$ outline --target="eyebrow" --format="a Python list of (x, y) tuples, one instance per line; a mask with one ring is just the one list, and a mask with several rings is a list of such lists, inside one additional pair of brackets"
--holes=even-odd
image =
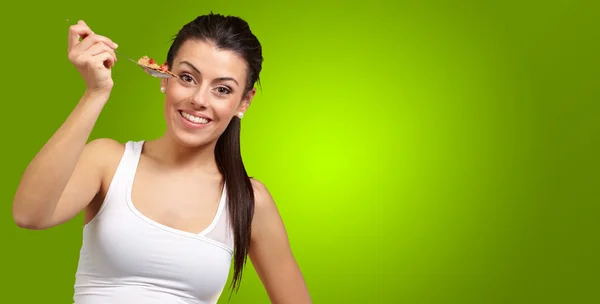
[[(201, 73), (198, 68), (197, 69), (194, 65), (187, 61), (182, 61), (178, 64), (183, 64), (187, 65), (194, 70), (197, 74), (201, 74)], [(239, 84), (234, 78), (230, 77), (220, 77), (215, 79), (215, 80), (220, 81), (227, 81), (227, 80), (235, 82), (239, 87)]]

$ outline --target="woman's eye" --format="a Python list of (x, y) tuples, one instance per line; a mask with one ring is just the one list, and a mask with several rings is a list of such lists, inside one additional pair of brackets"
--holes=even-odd
[(192, 83), (194, 82), (194, 80), (190, 75), (186, 74), (181, 74), (179, 78), (185, 82)]
[(217, 93), (222, 95), (226, 95), (231, 93), (231, 89), (230, 91), (227, 87), (217, 87), (216, 90)]

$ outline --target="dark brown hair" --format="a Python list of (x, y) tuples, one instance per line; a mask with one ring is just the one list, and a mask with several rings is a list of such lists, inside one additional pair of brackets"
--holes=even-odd
[[(228, 207), (234, 236), (234, 271), (231, 285), (233, 290), (238, 291), (243, 270), (247, 259), (251, 238), (251, 226), (254, 210), (254, 196), (252, 184), (244, 166), (241, 155), (240, 142), (241, 122), (239, 118), (234, 116), (225, 130), (218, 140), (215, 149), (216, 162), (227, 186)], [(213, 42), (219, 49), (234, 51), (246, 61), (248, 67), (246, 87), (243, 96), (244, 98), (256, 83), (260, 83), (259, 77), (263, 61), (262, 48), (257, 38), (251, 31), (247, 22), (238, 17), (211, 13), (207, 15), (203, 15), (184, 25), (175, 37), (167, 55), (167, 65), (172, 68), (174, 58), (182, 44), (187, 40), (194, 39)]]

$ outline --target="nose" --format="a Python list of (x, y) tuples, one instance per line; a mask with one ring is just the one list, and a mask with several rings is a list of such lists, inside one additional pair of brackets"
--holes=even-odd
[(198, 86), (197, 90), (194, 91), (192, 96), (191, 97), (191, 102), (194, 107), (201, 108), (206, 108), (208, 105), (209, 98), (208, 94), (208, 90), (202, 87), (203, 86)]

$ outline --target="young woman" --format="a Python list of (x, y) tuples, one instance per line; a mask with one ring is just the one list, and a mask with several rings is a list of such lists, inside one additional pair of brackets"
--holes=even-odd
[(105, 138), (88, 141), (92, 129), (112, 90), (111, 68), (117, 61), (116, 44), (108, 38), (94, 33), (82, 20), (69, 28), (69, 58), (85, 80), (86, 90), (79, 102), (63, 124), (42, 148), (26, 169), (14, 198), (13, 215), (18, 226), (29, 229), (46, 229), (70, 220), (83, 210), (85, 217), (82, 248), (76, 276), (74, 300), (76, 304), (119, 303), (169, 304), (182, 303), (216, 303), (227, 282), (232, 258), (234, 263), (232, 287), (238, 289), (247, 255), (249, 256), (273, 303), (311, 303), (304, 280), (290, 248), (285, 229), (274, 202), (265, 186), (247, 175), (240, 154), (240, 121), (253, 99), (263, 60), (261, 46), (245, 21), (241, 18), (211, 14), (197, 18), (184, 26), (174, 40), (167, 57), (168, 69), (179, 77), (161, 81), (160, 89), (165, 95), (166, 132), (162, 137), (149, 141), (131, 141), (124, 144)]

